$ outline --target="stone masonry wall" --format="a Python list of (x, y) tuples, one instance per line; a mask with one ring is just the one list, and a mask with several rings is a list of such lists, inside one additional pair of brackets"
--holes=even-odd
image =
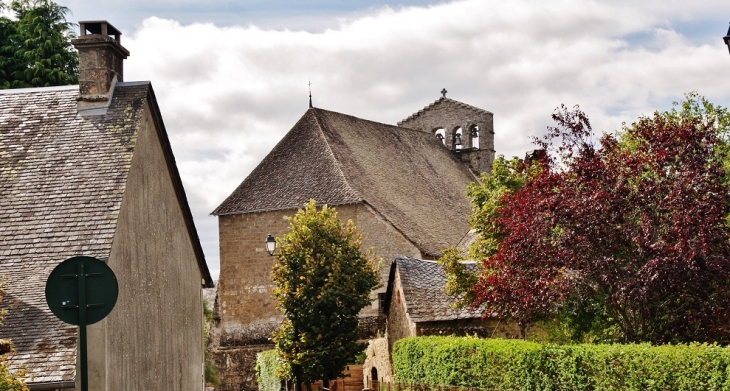
[(482, 320), (478, 318), (466, 319), (443, 321), (427, 322), (420, 322), (416, 324), (416, 331), (417, 336), (476, 336), (482, 338), (495, 338), (514, 339), (519, 338), (519, 328), (515, 322), (510, 321), (506, 322), (495, 319), (490, 319)]
[(393, 374), (387, 337), (370, 340), (366, 351), (366, 358), (363, 367), (364, 388), (374, 389), (374, 384), (372, 376), (373, 374), (372, 368), (376, 368), (377, 377), (376, 382), (381, 383), (393, 383)]
[[(289, 225), (287, 218), (295, 214), (297, 210), (284, 210), (223, 216), (219, 216), (219, 235), (221, 266), (218, 295), (220, 322), (220, 339), (214, 357), (226, 353), (231, 360), (246, 356), (242, 353), (232, 353), (237, 349), (246, 349), (250, 346), (270, 344), (271, 333), (277, 328), (283, 319), (283, 315), (275, 308), (270, 272), (275, 259), (266, 252), (264, 243), (267, 233), (277, 237), (288, 231)], [(335, 206), (339, 218), (344, 222), (351, 218), (362, 236), (362, 250), (373, 248), (377, 257), (382, 258), (381, 277), (384, 285), (375, 292), (384, 292), (390, 264), (397, 254), (420, 258), (420, 251), (376, 212), (365, 204)], [(256, 387), (243, 386), (236, 382), (254, 373), (254, 365), (243, 364), (226, 366), (217, 368), (225, 380), (225, 390), (255, 390)], [(360, 315), (369, 318), (366, 323), (372, 335), (385, 332), (382, 317), (378, 317), (378, 300), (374, 293), (373, 305), (363, 310)], [(228, 375), (227, 371), (235, 371), (238, 375)], [(217, 363), (223, 362), (221, 358), (216, 358)]]
[(255, 366), (257, 357), (257, 353), (267, 350), (275, 349), (273, 344), (266, 344), (262, 345), (252, 345), (235, 347), (216, 350), (212, 356), (219, 373), (220, 386), (216, 388), (216, 391), (235, 391), (258, 390), (255, 372)]
[(400, 272), (396, 271), (393, 284), (393, 290), (390, 301), (387, 322), (387, 328), (388, 350), (391, 351), (394, 342), (400, 339), (413, 336), (417, 336), (416, 324), (410, 318), (407, 313), (407, 309), (404, 295), (401, 288)]

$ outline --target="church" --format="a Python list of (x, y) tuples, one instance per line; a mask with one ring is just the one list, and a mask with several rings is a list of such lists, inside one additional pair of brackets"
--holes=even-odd
[(394, 125), (380, 123), (311, 106), (293, 127), (239, 186), (211, 213), (218, 217), (221, 268), (216, 307), (218, 324), (209, 348), (220, 372), (221, 390), (257, 390), (254, 367), (257, 352), (274, 348), (270, 338), (284, 317), (275, 307), (270, 272), (275, 259), (266, 251), (264, 243), (267, 235), (280, 236), (289, 230), (288, 218), (311, 199), (322, 205), (335, 207), (342, 221), (352, 220), (361, 234), (363, 249), (371, 248), (381, 260), (381, 287), (374, 292), (371, 306), (361, 312), (362, 339), (369, 339), (386, 333), (386, 293), (393, 260), (400, 256), (421, 260), (436, 260), (445, 248), (464, 244), (470, 239), (468, 219), (470, 204), (465, 194), (467, 184), (477, 181), (480, 173), (489, 173), (495, 156), (493, 118), (491, 112), (448, 98), (444, 88), (439, 99)]

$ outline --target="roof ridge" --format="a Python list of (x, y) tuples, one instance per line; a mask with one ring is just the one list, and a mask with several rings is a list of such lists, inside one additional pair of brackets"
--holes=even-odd
[(70, 90), (78, 90), (79, 86), (77, 85), (64, 85), (62, 86), (38, 87), (33, 87), (9, 89), (0, 89), (0, 94), (19, 94), (41, 92), (63, 91)]
[(402, 126), (402, 124), (406, 122), (416, 118), (428, 111), (436, 105), (442, 102), (446, 102), (455, 104), (461, 107), (477, 111), (481, 113), (493, 115), (493, 113), (487, 110), (474, 106), (450, 98), (442, 97), (421, 109), (416, 112), (405, 119), (398, 122), (398, 126)]
[(431, 108), (439, 102), (446, 99), (448, 99), (444, 97), (442, 97), (421, 109), (416, 112), (405, 119), (396, 123), (400, 126), (405, 122), (415, 118), (419, 116), (425, 112), (427, 110)]
[[(356, 195), (357, 198), (361, 201), (365, 200), (364, 199), (361, 193), (353, 188), (350, 182), (342, 169), (341, 164), (339, 160), (335, 155), (330, 145), (329, 141), (325, 135), (323, 130), (321, 120), (317, 111), (322, 109), (315, 108), (307, 109), (313, 111), (319, 133), (323, 139), (330, 157), (335, 163), (338, 172), (343, 181), (347, 186), (349, 191)], [(338, 113), (338, 114), (345, 115), (345, 114)]]

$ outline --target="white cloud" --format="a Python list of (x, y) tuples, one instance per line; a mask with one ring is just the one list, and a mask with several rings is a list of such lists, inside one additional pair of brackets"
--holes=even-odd
[(684, 92), (696, 90), (726, 107), (730, 101), (730, 84), (725, 76), (730, 69), (730, 58), (721, 38), (727, 25), (717, 25), (717, 37), (707, 40), (689, 39), (676, 31), (672, 25), (711, 18), (721, 11), (730, 16), (730, 4), (707, 1), (689, 6), (682, 2), (609, 2), (566, 0), (551, 1), (517, 0), (506, 2), (467, 0), (425, 7), (379, 8), (359, 18), (341, 19), (339, 27), (318, 32), (264, 29), (253, 26), (218, 27), (208, 23), (186, 25), (159, 18), (147, 18), (131, 37), (125, 34), (123, 44), (132, 52), (125, 69), (126, 80), (152, 80), (211, 267), (217, 275), (216, 218), (206, 216), (235, 188), (307, 109), (307, 81), (311, 80), (315, 106), (393, 124), (437, 99), (442, 87), (449, 89), (449, 97), (495, 112), (496, 152), (508, 155), (522, 154), (532, 148), (528, 136), (542, 134), (555, 106), (579, 104), (589, 115), (596, 131), (613, 131), (640, 114), (668, 108), (671, 101), (681, 99)]

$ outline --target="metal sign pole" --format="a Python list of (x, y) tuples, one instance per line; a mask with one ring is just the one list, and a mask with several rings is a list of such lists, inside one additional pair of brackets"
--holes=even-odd
[(82, 391), (88, 391), (88, 377), (87, 354), (86, 315), (87, 303), (85, 274), (83, 262), (79, 262), (77, 266), (79, 314), (80, 353), (81, 390)]
[[(46, 285), (46, 300), (52, 313), (65, 323), (79, 326), (79, 334), (78, 349), (79, 359), (80, 391), (88, 391), (87, 326), (103, 319), (111, 312), (116, 303), (118, 295), (118, 284), (113, 272), (104, 262), (90, 257), (81, 256), (70, 258), (56, 266), (49, 276)], [(89, 304), (89, 300), (95, 301)]]

